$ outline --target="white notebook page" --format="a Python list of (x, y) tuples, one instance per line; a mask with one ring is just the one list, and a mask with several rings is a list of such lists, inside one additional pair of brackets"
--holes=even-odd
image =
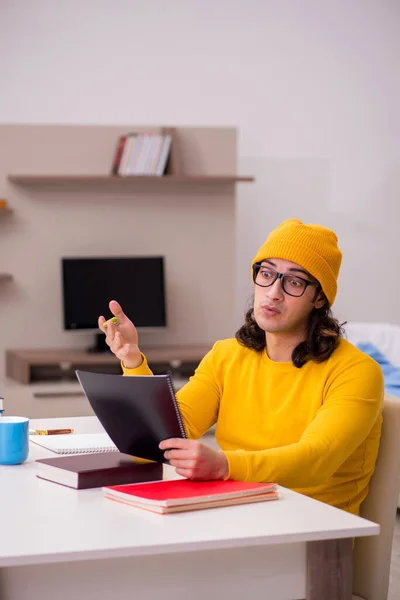
[(102, 433), (76, 434), (42, 435), (30, 435), (30, 441), (42, 447), (52, 451), (58, 454), (74, 454), (100, 452), (119, 451), (106, 432)]

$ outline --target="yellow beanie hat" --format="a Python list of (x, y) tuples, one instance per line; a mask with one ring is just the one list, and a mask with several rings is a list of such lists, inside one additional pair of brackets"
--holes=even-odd
[(338, 246), (338, 240), (335, 232), (320, 225), (312, 224), (303, 224), (298, 218), (285, 221), (269, 234), (265, 242), (260, 248), (252, 262), (252, 264), (271, 258), (285, 259), (298, 264), (310, 273), (314, 278), (318, 280), (331, 307), (337, 293), (337, 280), (342, 258), (342, 254)]

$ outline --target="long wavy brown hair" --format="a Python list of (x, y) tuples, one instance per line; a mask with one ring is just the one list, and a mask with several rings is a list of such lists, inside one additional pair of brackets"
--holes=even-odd
[[(340, 339), (344, 334), (343, 326), (338, 321), (332, 314), (327, 299), (325, 305), (319, 309), (314, 308), (310, 315), (307, 327), (306, 339), (297, 345), (294, 349), (291, 356), (294, 367), (301, 368), (307, 361), (313, 361), (319, 363), (328, 359), (332, 354), (338, 345)], [(254, 309), (253, 306), (246, 312), (244, 325), (237, 331), (235, 336), (239, 343), (249, 348), (258, 351), (263, 351), (266, 347), (266, 339), (265, 332), (258, 325), (254, 316)]]

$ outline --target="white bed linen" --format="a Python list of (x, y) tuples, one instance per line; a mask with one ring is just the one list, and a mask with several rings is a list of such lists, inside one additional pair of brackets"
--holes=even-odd
[(400, 326), (388, 323), (348, 322), (344, 327), (346, 332), (346, 336), (349, 341), (355, 345), (359, 342), (369, 342), (375, 345), (393, 365), (400, 366)]

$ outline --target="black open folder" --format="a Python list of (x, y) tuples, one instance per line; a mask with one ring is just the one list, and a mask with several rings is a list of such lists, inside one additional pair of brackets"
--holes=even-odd
[(170, 438), (186, 438), (185, 426), (175, 395), (171, 374), (160, 375), (128, 376), (88, 372), (77, 370), (76, 375), (87, 398), (100, 422), (120, 452), (134, 456), (160, 462), (168, 462), (164, 457), (164, 452), (157, 447), (162, 440)]

